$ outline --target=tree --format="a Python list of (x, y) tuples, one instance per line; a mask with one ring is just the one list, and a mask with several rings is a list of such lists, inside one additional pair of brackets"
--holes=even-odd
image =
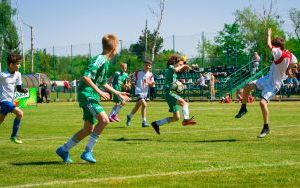
[(249, 52), (253, 52), (256, 51), (263, 55), (265, 62), (269, 62), (270, 53), (267, 47), (267, 38), (266, 36), (267, 28), (272, 28), (273, 37), (279, 36), (285, 38), (284, 32), (281, 28), (282, 21), (279, 15), (274, 10), (274, 5), (272, 0), (268, 8), (264, 6), (261, 12), (257, 12), (250, 7), (248, 7), (243, 10), (237, 10), (234, 14), (236, 18), (236, 22), (240, 25), (243, 36), (246, 42), (246, 45)]
[[(139, 41), (137, 43), (130, 45), (129, 50), (131, 52), (137, 56), (140, 60), (147, 59), (147, 57), (144, 57), (144, 55), (146, 48), (146, 38), (145, 36), (147, 36), (147, 49), (153, 49), (153, 48), (155, 41), (155, 32), (150, 33), (152, 32), (151, 31), (147, 29), (146, 31), (143, 30), (142, 32), (143, 34), (139, 37)], [(155, 54), (158, 54), (159, 50), (160, 51), (163, 46), (163, 38), (159, 36), (158, 36), (156, 40)], [(152, 51), (148, 50), (146, 53), (148, 55), (149, 53), (150, 55)], [(144, 33), (145, 33), (147, 34), (145, 35)]]
[(157, 13), (153, 10), (151, 9), (152, 14), (156, 16), (157, 18), (157, 25), (155, 30), (154, 31), (154, 41), (153, 45), (151, 49), (151, 60), (154, 61), (155, 55), (157, 51), (157, 49), (156, 51), (159, 35), (160, 26), (161, 26), (164, 13), (165, 7), (165, 0), (160, 0), (159, 5), (159, 13)]
[(294, 32), (299, 42), (300, 40), (300, 10), (295, 9), (297, 8), (292, 8), (291, 10), (290, 8), (289, 15), (289, 16), (291, 20), (293, 23), (294, 28)]
[[(10, 4), (9, 4), (5, 1), (1, 1), (0, 4), (0, 63), (4, 62), (5, 61), (8, 54), (9, 53), (13, 51), (19, 53), (21, 52), (18, 48), (19, 44), (18, 33), (17, 35), (17, 30), (12, 20), (12, 16), (15, 15), (15, 10), (11, 8)], [(1, 63), (0, 65), (0, 70), (1, 68)], [(6, 65), (6, 63), (3, 64)]]

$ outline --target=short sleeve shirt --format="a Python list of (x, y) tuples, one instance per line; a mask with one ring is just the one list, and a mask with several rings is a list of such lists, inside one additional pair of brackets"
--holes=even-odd
[(21, 73), (17, 71), (14, 73), (13, 74), (8, 71), (5, 71), (0, 73), (0, 101), (8, 101), (12, 102), (14, 100), (14, 96), (15, 90), (16, 85), (22, 85), (22, 82)]
[(147, 80), (149, 82), (154, 82), (154, 77), (152, 72), (148, 71), (149, 72), (145, 72), (143, 70), (135, 72), (135, 93), (136, 95), (140, 94), (147, 95), (149, 88), (148, 84), (145, 84), (145, 80)]
[(165, 81), (164, 88), (166, 92), (170, 92), (171, 90), (172, 85), (175, 81), (176, 83), (177, 78), (177, 74), (175, 72), (175, 67), (173, 65), (169, 65), (165, 72)]
[[(106, 84), (108, 79), (108, 75), (109, 61), (106, 57), (105, 55), (99, 55), (92, 58), (88, 66), (85, 70), (83, 76), (89, 77), (97, 87), (100, 87)], [(98, 101), (100, 99), (99, 94), (95, 92), (93, 88), (92, 88), (88, 85), (81, 79), (79, 83), (78, 92), (78, 99), (80, 103), (85, 103), (87, 99), (93, 99)]]

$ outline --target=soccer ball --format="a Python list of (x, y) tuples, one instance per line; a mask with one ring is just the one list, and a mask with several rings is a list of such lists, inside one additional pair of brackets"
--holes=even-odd
[(180, 93), (184, 90), (184, 86), (183, 83), (177, 80), (177, 81), (172, 84), (172, 90), (178, 92), (176, 93)]

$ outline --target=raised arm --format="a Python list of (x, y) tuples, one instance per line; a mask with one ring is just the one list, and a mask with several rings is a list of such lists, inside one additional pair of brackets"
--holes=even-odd
[(272, 45), (271, 40), (272, 32), (271, 28), (268, 28), (267, 39), (267, 44), (270, 49), (272, 49)]

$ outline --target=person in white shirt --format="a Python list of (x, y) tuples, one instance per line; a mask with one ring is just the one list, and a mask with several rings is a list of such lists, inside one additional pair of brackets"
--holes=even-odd
[(21, 55), (14, 53), (10, 53), (7, 59), (7, 65), (8, 69), (5, 71), (0, 73), (0, 125), (1, 125), (8, 113), (14, 113), (16, 116), (13, 123), (13, 128), (10, 140), (14, 142), (14, 143), (21, 144), (23, 143), (21, 139), (17, 136), (20, 126), (21, 120), (23, 116), (23, 111), (19, 108), (17, 106), (14, 101), (15, 89), (19, 92), (23, 93), (27, 93), (29, 89), (26, 89), (22, 88), (22, 84), (21, 73), (18, 71), (20, 66), (20, 63), (22, 59)]
[(153, 73), (150, 71), (152, 66), (152, 62), (149, 60), (145, 60), (143, 66), (143, 70), (137, 71), (134, 73), (135, 89), (135, 95), (137, 98), (136, 104), (132, 110), (130, 114), (127, 115), (127, 123), (126, 121), (127, 126), (130, 126), (133, 115), (137, 112), (140, 107), (141, 107), (142, 121), (142, 127), (147, 127), (150, 125), (147, 123), (146, 116), (146, 110), (147, 104), (146, 99), (148, 94), (149, 88), (149, 87), (153, 87), (155, 86), (154, 77)]
[(247, 84), (244, 88), (242, 103), (240, 110), (234, 118), (240, 118), (247, 113), (247, 107), (246, 109), (247, 100), (251, 90), (257, 89), (262, 91), (260, 105), (263, 117), (264, 124), (262, 130), (258, 136), (258, 138), (262, 138), (266, 136), (270, 132), (269, 125), (269, 111), (267, 105), (269, 101), (279, 90), (282, 85), (284, 80), (288, 77), (286, 73), (289, 64), (297, 63), (296, 57), (290, 52), (284, 49), (284, 40), (281, 38), (276, 38), (271, 40), (272, 31), (269, 27), (268, 31), (267, 44), (271, 51), (274, 59), (273, 63), (271, 64), (269, 73), (265, 76), (259, 79), (254, 81)]

